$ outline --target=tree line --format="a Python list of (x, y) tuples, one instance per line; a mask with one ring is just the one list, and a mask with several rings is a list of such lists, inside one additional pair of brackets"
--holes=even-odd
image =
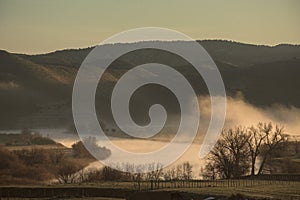
[(278, 125), (274, 125), (271, 123), (260, 123), (255, 126), (245, 127), (240, 126), (235, 128), (225, 129), (222, 131), (221, 136), (208, 156), (208, 160), (204, 170), (204, 176), (209, 179), (217, 179), (219, 178), (224, 179), (237, 178), (246, 175), (259, 175), (264, 172), (267, 160), (271, 158), (272, 153), (283, 143), (287, 141), (288, 136), (285, 132), (283, 127)]
[[(23, 150), (10, 151), (0, 147), (0, 184), (15, 183), (40, 183), (55, 179), (61, 184), (104, 181), (133, 181), (138, 183), (142, 181), (153, 181), (155, 182), (160, 180), (171, 181), (181, 180), (186, 181), (194, 179), (195, 175), (192, 164), (188, 162), (184, 162), (180, 164), (163, 169), (161, 164), (155, 163), (140, 165), (135, 165), (124, 163), (118, 164), (113, 168), (106, 166), (96, 169), (86, 169), (85, 167), (91, 162), (95, 161), (83, 144), (89, 144), (90, 148), (96, 148), (99, 155), (104, 159), (111, 155), (110, 150), (97, 144), (95, 138), (88, 138), (84, 141), (78, 141), (72, 145), (71, 154), (63, 149), (39, 149), (35, 148)], [(201, 176), (205, 179), (234, 179), (249, 175), (259, 175), (265, 173), (272, 157), (284, 151), (287, 147), (288, 136), (285, 132), (283, 127), (269, 123), (260, 123), (255, 126), (243, 127), (240, 126), (223, 130), (219, 139), (207, 157), (207, 161), (202, 169)], [(285, 163), (289, 168), (299, 170), (291, 161)], [(299, 143), (296, 142), (296, 154), (299, 155)], [(137, 171), (138, 168), (139, 173), (130, 173), (127, 171)]]

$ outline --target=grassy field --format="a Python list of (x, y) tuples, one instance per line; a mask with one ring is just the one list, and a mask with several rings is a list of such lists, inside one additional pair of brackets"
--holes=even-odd
[[(245, 184), (245, 180), (236, 180), (233, 186), (219, 182), (208, 182), (197, 187), (187, 187), (187, 185), (184, 187), (172, 187), (171, 183), (160, 183), (160, 189), (155, 189), (151, 191), (176, 191), (192, 193), (200, 195), (206, 195), (229, 196), (233, 194), (241, 194), (246, 196), (258, 198), (281, 199), (300, 199), (300, 182), (272, 181), (262, 181), (258, 180), (252, 181), (252, 184)], [(68, 190), (86, 190), (88, 195), (88, 190), (93, 190), (98, 188), (107, 191), (113, 189), (118, 193), (117, 191), (127, 189), (131, 191), (138, 190), (137, 183), (133, 182), (103, 182), (99, 183), (93, 183), (77, 185), (52, 185), (42, 187), (38, 186), (33, 186), (30, 188), (35, 188), (37, 187), (42, 189), (45, 188), (58, 188)], [(140, 186), (142, 191), (146, 191), (150, 189), (150, 183), (143, 182)], [(106, 198), (91, 198), (84, 197), (84, 199), (97, 200), (108, 200), (119, 199), (110, 197)], [(18, 200), (23, 198), (8, 198)], [(67, 198), (70, 199), (81, 199), (79, 198)], [(44, 199), (50, 199), (48, 198), (41, 198)], [(21, 188), (23, 186), (17, 186)], [(30, 199), (29, 197), (24, 199)]]
[[(246, 186), (232, 187), (217, 187), (219, 186), (214, 187), (192, 188), (188, 188), (172, 189), (172, 190), (176, 190), (200, 194), (209, 194), (220, 195), (229, 196), (232, 194), (241, 194), (246, 196), (262, 198), (287, 199), (300, 199), (300, 183), (296, 182), (291, 184), (284, 184), (280, 183), (276, 182), (278, 183), (263, 185)], [(169, 190), (171, 189), (161, 189), (164, 190)]]
[(247, 180), (236, 180), (229, 183), (226, 181), (220, 182), (222, 181), (203, 183), (199, 187), (195, 187), (175, 188), (171, 186), (166, 185), (161, 187), (166, 187), (160, 190), (174, 190), (194, 193), (207, 195), (209, 194), (229, 196), (233, 194), (241, 194), (247, 196), (263, 198), (288, 199), (300, 199), (300, 182), (275, 181), (269, 181), (257, 180), (253, 181)]
[[(193, 187), (191, 182), (190, 185), (185, 185), (183, 189), (180, 185), (174, 189), (174, 183), (160, 183), (160, 187), (163, 189), (155, 189), (159, 191), (164, 190), (170, 190), (187, 192), (200, 194), (207, 195), (220, 195), (229, 196), (233, 194), (241, 194), (246, 196), (262, 198), (287, 199), (300, 199), (300, 182), (274, 181), (270, 181), (256, 180), (252, 181), (248, 180), (236, 180), (229, 183), (229, 185), (227, 181), (219, 181), (209, 182), (198, 184), (198, 188), (195, 182)], [(101, 183), (88, 184), (89, 186), (94, 187), (114, 188), (137, 189), (139, 184), (131, 182), (103, 182)], [(140, 184), (141, 190), (150, 188), (150, 183), (144, 183), (146, 182)]]

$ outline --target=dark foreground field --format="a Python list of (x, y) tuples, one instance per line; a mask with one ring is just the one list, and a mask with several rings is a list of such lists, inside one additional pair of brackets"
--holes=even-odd
[(141, 188), (141, 190), (136, 189), (136, 183), (130, 182), (111, 182), (83, 185), (59, 186), (50, 186), (40, 187), (36, 186), (30, 187), (24, 187), (20, 186), (16, 187), (0, 187), (0, 199), (11, 199), (15, 200), (24, 199), (78, 199), (101, 200), (123, 199), (132, 200), (140, 199), (143, 200), (150, 200), (154, 199), (163, 200), (176, 199), (201, 200), (209, 197), (213, 197), (216, 199), (300, 199), (300, 182), (274, 181), (253, 181), (251, 185), (250, 182), (245, 184), (245, 180), (238, 180), (240, 181), (235, 181), (233, 185), (224, 185), (224, 183), (218, 182), (208, 182), (203, 185), (196, 187), (189, 186), (181, 187), (171, 187), (171, 183), (162, 184), (160, 189), (152, 189)]

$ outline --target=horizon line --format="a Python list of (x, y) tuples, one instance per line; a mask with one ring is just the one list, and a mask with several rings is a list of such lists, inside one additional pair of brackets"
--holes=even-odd
[[(131, 44), (145, 42), (189, 42), (193, 41), (202, 42), (216, 41), (221, 42), (227, 42), (245, 45), (254, 46), (264, 47), (268, 47), (273, 48), (271, 47), (285, 46), (283, 45), (290, 46), (300, 46), (300, 43), (282, 43), (278, 43), (274, 45), (262, 44), (258, 44), (239, 41), (228, 39), (199, 39), (195, 40), (153, 40), (135, 41), (131, 41), (125, 42), (127, 41), (115, 43), (111, 43), (101, 44), (104, 45), (108, 45), (127, 44)], [(100, 44), (96, 44), (94, 45), (82, 47), (66, 47), (61, 49), (51, 50), (43, 52), (37, 53), (15, 52), (10, 51), (6, 49), (0, 49), (1, 50), (10, 53), (18, 55), (27, 55), (31, 56), (40, 55), (44, 55), (53, 53), (58, 52), (72, 50), (79, 50), (93, 48), (99, 45)]]

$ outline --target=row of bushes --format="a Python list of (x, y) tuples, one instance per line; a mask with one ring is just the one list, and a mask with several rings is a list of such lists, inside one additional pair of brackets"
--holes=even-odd
[[(68, 167), (69, 169), (69, 173), (74, 173), (84, 168), (87, 163), (82, 163), (75, 159), (71, 157), (67, 157), (61, 149), (42, 149), (34, 148), (27, 150), (20, 150), (10, 151), (0, 146), (0, 185), (21, 184), (38, 184), (49, 183), (50, 180), (59, 180), (60, 177)], [(70, 170), (70, 166), (72, 170)]]

